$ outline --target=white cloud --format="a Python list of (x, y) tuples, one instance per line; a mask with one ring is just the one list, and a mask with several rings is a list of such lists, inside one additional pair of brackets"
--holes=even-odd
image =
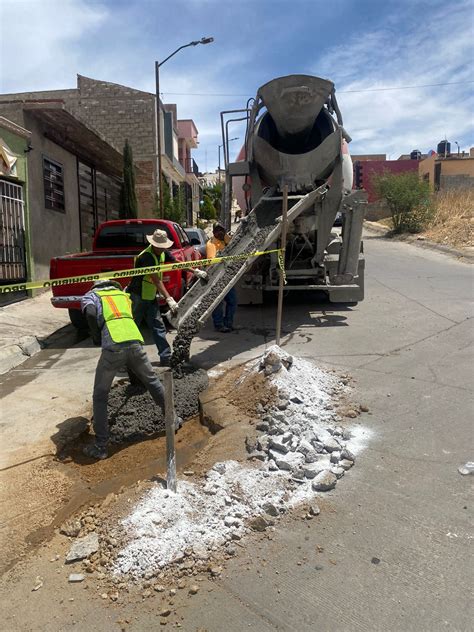
[[(456, 140), (466, 149), (473, 141), (473, 83), (474, 75), (473, 66), (472, 5), (467, 2), (459, 2), (433, 8), (433, 4), (427, 9), (422, 23), (404, 10), (386, 26), (363, 34), (358, 33), (344, 46), (337, 46), (327, 51), (314, 68), (315, 73), (330, 74), (339, 90), (338, 99), (344, 118), (345, 126), (353, 139), (352, 153), (388, 153), (392, 159), (415, 148), (425, 151), (436, 146), (445, 136), (452, 141)], [(459, 85), (374, 92), (348, 92), (352, 90), (445, 83), (467, 82)], [(402, 19), (409, 22), (411, 17), (414, 25), (407, 30), (402, 24)]]
[(75, 74), (70, 72), (77, 64), (82, 55), (79, 45), (85, 34), (90, 35), (106, 21), (107, 12), (97, 5), (88, 4), (82, 0), (62, 0), (58, 2), (54, 0), (0, 0), (1, 44), (1, 78), (0, 91), (7, 92), (52, 89), (71, 87), (75, 84)]

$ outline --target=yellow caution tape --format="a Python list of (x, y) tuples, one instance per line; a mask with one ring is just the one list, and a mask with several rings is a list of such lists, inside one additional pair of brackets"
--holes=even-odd
[(286, 273), (285, 268), (285, 249), (282, 249), (278, 250), (278, 262), (283, 278), (283, 284), (286, 285), (287, 283)]
[(128, 277), (148, 275), (160, 272), (164, 272), (185, 269), (200, 268), (223, 262), (251, 258), (273, 253), (280, 253), (281, 249), (273, 249), (275, 250), (259, 251), (238, 255), (231, 255), (200, 260), (170, 263), (143, 268), (134, 268), (126, 270), (109, 271), (105, 272), (87, 275), (71, 277), (67, 277), (42, 281), (36, 281), (6, 285), (0, 285), (0, 294), (36, 289), (47, 289), (64, 285), (79, 283), (93, 282), (102, 279), (118, 279)]

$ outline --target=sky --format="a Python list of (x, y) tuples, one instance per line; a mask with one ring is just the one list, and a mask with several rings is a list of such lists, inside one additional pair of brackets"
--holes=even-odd
[[(201, 172), (217, 168), (218, 145), (222, 143), (219, 112), (244, 107), (261, 85), (274, 78), (295, 73), (325, 77), (334, 82), (345, 127), (352, 138), (351, 153), (384, 153), (392, 160), (415, 149), (425, 152), (447, 137), (454, 151), (474, 146), (474, 0), (51, 0), (0, 0), (0, 93), (76, 88), (76, 74), (117, 83), (154, 93), (155, 89), (154, 62), (165, 58), (180, 46), (206, 36), (214, 37), (214, 43), (183, 49), (160, 68), (161, 100), (178, 105), (178, 118), (192, 118), (199, 131), (199, 148), (193, 152)], [(243, 140), (243, 130), (237, 127), (229, 133), (239, 138), (230, 145), (236, 154)]]

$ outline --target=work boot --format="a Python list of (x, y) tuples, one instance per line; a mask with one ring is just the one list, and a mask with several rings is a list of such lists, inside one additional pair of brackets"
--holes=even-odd
[(176, 432), (181, 428), (183, 424), (183, 420), (181, 417), (177, 416), (175, 418), (175, 432)]
[(229, 333), (233, 330), (230, 328), (225, 326), (221, 326), (221, 327), (216, 328), (216, 331), (220, 333)]
[(170, 367), (171, 365), (171, 359), (169, 358), (164, 358), (160, 360), (160, 366), (163, 367)]
[(100, 446), (96, 444), (91, 444), (85, 446), (83, 450), (83, 454), (88, 457), (95, 460), (105, 460), (108, 456), (108, 452), (106, 447)]

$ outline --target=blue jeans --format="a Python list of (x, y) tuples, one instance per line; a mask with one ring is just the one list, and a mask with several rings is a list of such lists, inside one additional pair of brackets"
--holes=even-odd
[(215, 309), (212, 313), (212, 317), (215, 329), (219, 329), (224, 326), (229, 328), (233, 328), (233, 321), (237, 305), (237, 296), (235, 288), (231, 288), (219, 305)]
[(138, 327), (144, 319), (152, 333), (158, 352), (161, 361), (169, 362), (171, 355), (171, 349), (169, 344), (166, 339), (166, 329), (161, 314), (157, 300), (150, 301), (144, 300), (137, 294), (131, 292), (132, 309), (133, 317)]
[(131, 343), (117, 348), (117, 350), (103, 349), (96, 369), (93, 394), (93, 424), (97, 446), (106, 447), (109, 439), (109, 426), (107, 416), (108, 398), (110, 389), (115, 375), (125, 366), (133, 371), (147, 389), (164, 414), (164, 389), (153, 368), (141, 343)]

